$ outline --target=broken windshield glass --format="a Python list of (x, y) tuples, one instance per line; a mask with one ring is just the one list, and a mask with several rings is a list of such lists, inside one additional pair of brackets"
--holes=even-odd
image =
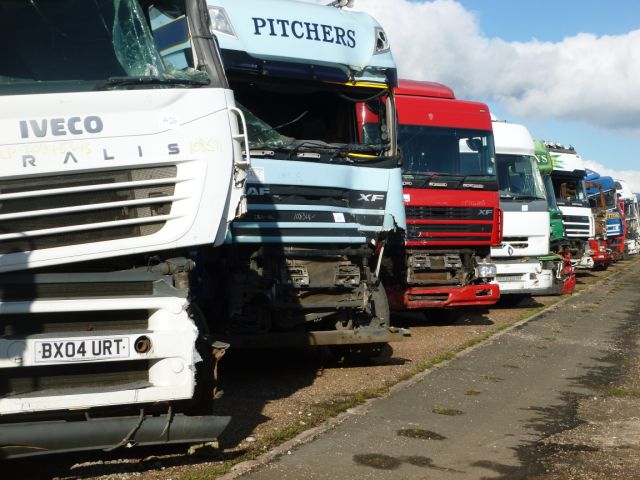
[[(165, 63), (159, 51), (143, 10), (137, 0), (1, 0), (0, 5), (0, 39), (4, 47), (0, 64), (0, 93), (43, 93), (59, 91), (77, 91), (90, 90), (112, 78), (136, 78), (147, 77), (157, 79), (185, 78), (206, 79), (206, 72), (192, 72)], [(128, 86), (134, 85), (138, 88), (188, 87), (189, 82), (157, 82), (124, 82)], [(121, 86), (116, 83), (113, 88)]]
[(237, 107), (243, 112), (246, 120), (249, 140), (251, 149), (280, 148), (288, 147), (294, 142), (293, 138), (282, 135), (276, 131), (276, 129), (255, 115), (245, 107), (236, 102)]

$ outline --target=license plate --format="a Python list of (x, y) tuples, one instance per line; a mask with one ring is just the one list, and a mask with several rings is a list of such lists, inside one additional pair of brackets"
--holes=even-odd
[(35, 341), (35, 363), (56, 362), (77, 362), (106, 359), (121, 358), (129, 358), (129, 337), (124, 337), (118, 338), (115, 337), (111, 338), (73, 339), (68, 339), (41, 341)]

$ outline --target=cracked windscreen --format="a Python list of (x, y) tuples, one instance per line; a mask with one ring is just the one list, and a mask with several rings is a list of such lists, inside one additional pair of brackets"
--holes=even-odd
[[(0, 39), (4, 47), (0, 64), (0, 94), (42, 93), (92, 90), (104, 88), (132, 87), (159, 88), (208, 84), (206, 73), (191, 71), (189, 65), (181, 68), (164, 61), (143, 10), (137, 0), (1, 0), (0, 5)], [(175, 0), (175, 4), (183, 3)]]
[(236, 106), (242, 111), (245, 117), (250, 146), (251, 149), (283, 148), (288, 146), (295, 142), (293, 138), (282, 135), (276, 131), (276, 129), (258, 117), (242, 105), (236, 102)]

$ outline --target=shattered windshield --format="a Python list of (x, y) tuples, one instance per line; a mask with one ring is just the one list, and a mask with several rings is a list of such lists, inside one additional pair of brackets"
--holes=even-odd
[[(0, 5), (0, 37), (3, 46), (0, 65), (0, 94), (33, 93), (44, 93), (66, 91), (85, 91), (103, 87), (138, 84), (151, 88), (159, 86), (181, 86), (207, 82), (206, 74), (198, 72), (191, 73), (186, 66), (177, 66), (164, 61), (143, 10), (137, 0), (1, 0)], [(184, 3), (176, 0), (175, 4)]]
[(282, 135), (276, 131), (276, 129), (258, 117), (236, 101), (236, 106), (243, 112), (247, 125), (250, 148), (253, 149), (283, 148), (288, 146), (295, 142), (293, 138)]

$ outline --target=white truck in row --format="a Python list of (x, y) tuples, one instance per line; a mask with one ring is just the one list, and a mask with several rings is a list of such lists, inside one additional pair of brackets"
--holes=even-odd
[[(207, 324), (190, 302), (190, 273), (194, 266), (195, 246), (222, 244), (231, 219), (242, 212), (246, 161), (241, 152), (247, 143), (238, 126), (242, 115), (237, 109), (210, 32), (208, 9), (204, 0), (103, 0), (89, 1), (13, 0), (0, 2), (0, 37), (3, 45), (0, 68), (0, 369), (0, 458), (47, 453), (161, 443), (206, 441), (217, 437), (230, 419), (212, 415), (216, 364), (226, 347), (207, 334)], [(184, 18), (182, 36), (189, 45), (189, 68), (181, 69), (161, 59), (148, 21), (151, 12)]]
[(554, 293), (554, 280), (562, 268), (561, 261), (543, 261), (538, 258), (549, 254), (550, 238), (549, 215), (543, 182), (536, 162), (534, 141), (525, 126), (493, 119), (493, 127), (496, 155), (496, 164), (500, 194), (500, 206), (504, 213), (503, 243), (491, 249), (491, 257), (497, 268), (496, 279), (500, 288), (500, 295), (541, 295)]

